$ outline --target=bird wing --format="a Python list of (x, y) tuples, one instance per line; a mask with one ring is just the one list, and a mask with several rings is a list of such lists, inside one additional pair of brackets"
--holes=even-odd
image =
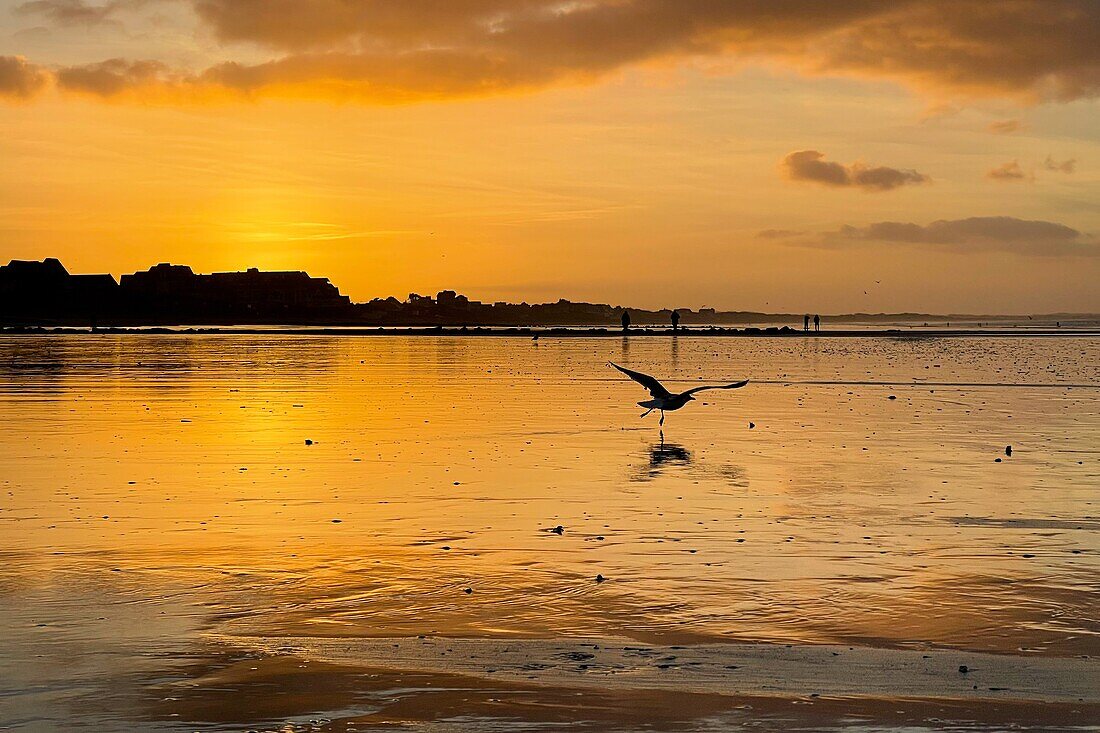
[(695, 393), (707, 390), (720, 389), (724, 390), (741, 388), (745, 386), (749, 383), (749, 380), (744, 380), (742, 381), (726, 385), (716, 385), (696, 387), (681, 394), (686, 395), (691, 395)]
[(609, 361), (609, 364), (646, 388), (654, 398), (666, 398), (672, 396), (670, 392), (654, 377), (622, 367)]

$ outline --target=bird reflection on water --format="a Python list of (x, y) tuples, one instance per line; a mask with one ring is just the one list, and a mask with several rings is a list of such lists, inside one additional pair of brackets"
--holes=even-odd
[(663, 431), (659, 442), (648, 447), (648, 465), (643, 466), (634, 480), (641, 481), (647, 481), (659, 477), (664, 470), (670, 467), (689, 467), (693, 460), (692, 452), (677, 443), (665, 443)]
[(685, 465), (691, 464), (692, 456), (691, 452), (682, 446), (674, 443), (665, 443), (663, 434), (662, 432), (660, 442), (650, 447), (650, 466), (654, 469), (659, 469), (664, 463), (677, 463)]
[(663, 431), (660, 435), (660, 441), (649, 446), (645, 453), (647, 461), (637, 469), (632, 480), (638, 482), (646, 482), (655, 480), (669, 472), (681, 472), (710, 480), (717, 480), (727, 485), (739, 487), (747, 486), (744, 470), (739, 466), (728, 464), (710, 465), (706, 459), (697, 457), (692, 451), (679, 444), (665, 441)]

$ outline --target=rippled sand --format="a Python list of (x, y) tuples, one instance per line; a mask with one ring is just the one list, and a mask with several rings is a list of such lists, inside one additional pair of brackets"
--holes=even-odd
[[(296, 335), (0, 337), (0, 730), (362, 730), (406, 723), (418, 730), (538, 728), (585, 720), (592, 727), (943, 727), (937, 720), (996, 730), (1014, 721), (1050, 727), (1098, 724), (1099, 695), (1074, 695), (1058, 676), (1096, 678), (1100, 653), (1100, 339), (707, 339), (702, 337), (633, 340), (309, 337)], [(924, 688), (904, 676), (858, 693), (838, 684), (839, 672), (825, 670), (819, 692), (794, 684), (763, 691), (764, 662), (717, 664), (740, 644), (778, 645), (811, 656), (830, 644), (891, 670), (907, 653), (939, 659), (934, 675), (946, 688)], [(677, 682), (683, 699), (648, 681), (648, 663), (611, 685), (551, 673), (566, 645), (636, 646), (664, 656), (677, 645), (730, 673)], [(611, 359), (685, 387), (704, 381), (754, 380), (745, 390), (716, 392), (668, 416), (663, 436), (634, 404), (648, 395), (605, 365)], [(985, 677), (959, 702), (957, 665), (943, 654), (993, 653), (1022, 670), (1031, 658), (1053, 667), (1039, 691)], [(482, 651), (464, 654), (462, 663), (409, 664), (379, 652), (379, 643), (455, 639)], [(528, 643), (532, 664), (548, 664), (530, 676), (487, 671), (507, 668), (499, 641)]]

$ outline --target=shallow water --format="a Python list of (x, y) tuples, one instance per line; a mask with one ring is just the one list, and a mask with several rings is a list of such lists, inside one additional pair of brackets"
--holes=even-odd
[[(193, 730), (230, 724), (207, 713), (171, 713), (151, 704), (157, 684), (186, 677), (210, 658), (209, 635), (312, 636), (619, 637), (664, 644), (727, 640), (969, 650), (1055, 656), (1100, 655), (1100, 338), (810, 339), (550, 339), (298, 336), (80, 335), (0, 339), (0, 727)], [(745, 390), (707, 393), (667, 419), (662, 436), (655, 418), (638, 419), (646, 392), (606, 366), (608, 359), (659, 376), (671, 387), (752, 378)], [(346, 703), (317, 700), (313, 712), (334, 716)]]

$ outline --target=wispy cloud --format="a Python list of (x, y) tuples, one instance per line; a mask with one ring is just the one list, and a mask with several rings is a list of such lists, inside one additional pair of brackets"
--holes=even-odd
[(799, 230), (777, 229), (766, 229), (757, 233), (757, 238), (768, 240), (780, 240), (791, 239), (804, 236), (807, 232)]
[(110, 0), (102, 4), (94, 4), (81, 0), (30, 0), (15, 7), (13, 11), (15, 15), (32, 16), (40, 16), (60, 26), (73, 25), (81, 25), (90, 26), (117, 22), (114, 17), (117, 13), (148, 4), (149, 0)]
[(1012, 134), (1023, 131), (1028, 128), (1020, 119), (1007, 119), (1005, 120), (1000, 120), (989, 123), (986, 129), (993, 134), (1006, 135)]
[(1064, 173), (1074, 173), (1076, 169), (1076, 159), (1069, 159), (1062, 161), (1057, 161), (1048, 155), (1044, 162), (1044, 168), (1047, 170)]

